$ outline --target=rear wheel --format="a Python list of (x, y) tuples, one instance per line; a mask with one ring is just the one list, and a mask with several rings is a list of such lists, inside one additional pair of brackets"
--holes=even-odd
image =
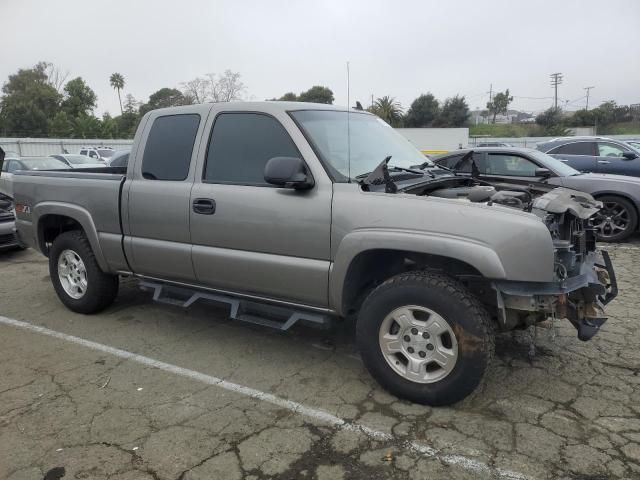
[(106, 308), (114, 301), (118, 291), (118, 277), (103, 272), (98, 265), (88, 240), (82, 231), (70, 231), (61, 234), (54, 241), (49, 254), (49, 268), (51, 280), (58, 297), (66, 307), (75, 312), (88, 314), (98, 312)]
[(596, 198), (603, 203), (603, 207), (594, 217), (593, 224), (596, 229), (597, 240), (606, 242), (618, 242), (626, 239), (636, 231), (638, 223), (638, 216), (634, 207), (629, 201), (624, 198), (613, 195), (608, 195)]
[(493, 334), (488, 314), (479, 302), (458, 282), (444, 274), (428, 271), (403, 273), (391, 278), (372, 291), (363, 304), (357, 322), (357, 342), (366, 367), (381, 385), (397, 396), (418, 403), (433, 405), (446, 405), (454, 403), (468, 396), (480, 383), (493, 352)]

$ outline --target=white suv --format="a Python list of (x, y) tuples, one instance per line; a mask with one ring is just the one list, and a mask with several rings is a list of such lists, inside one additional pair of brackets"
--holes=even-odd
[(104, 162), (108, 162), (110, 158), (114, 153), (114, 149), (111, 147), (82, 147), (79, 153), (80, 155), (84, 155), (97, 160)]

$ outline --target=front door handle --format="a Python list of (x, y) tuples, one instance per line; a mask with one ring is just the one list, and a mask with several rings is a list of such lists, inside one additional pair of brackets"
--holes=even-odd
[(598, 160), (598, 163), (601, 164), (610, 164), (611, 162), (607, 160)]
[(203, 198), (198, 198), (193, 200), (192, 208), (195, 213), (200, 214), (207, 215), (211, 215), (215, 213), (216, 205), (215, 200), (211, 199)]

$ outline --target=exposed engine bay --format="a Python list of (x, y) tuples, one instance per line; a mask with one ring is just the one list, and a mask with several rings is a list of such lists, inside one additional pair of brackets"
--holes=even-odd
[(596, 232), (591, 220), (603, 205), (587, 193), (546, 184), (499, 180), (490, 181), (471, 176), (452, 175), (448, 172), (427, 173), (431, 178), (418, 181), (414, 169), (397, 169), (392, 176), (387, 168), (388, 158), (362, 182), (364, 190), (417, 195), (512, 208), (531, 213), (540, 218), (550, 232), (554, 250), (553, 282), (525, 282), (493, 281), (491, 286), (496, 295), (485, 295), (483, 301), (494, 303), (498, 313), (498, 322), (504, 330), (526, 327), (549, 318), (567, 318), (577, 330), (579, 339), (586, 341), (593, 337), (606, 320), (603, 307), (618, 294), (614, 272), (607, 252), (596, 250)]

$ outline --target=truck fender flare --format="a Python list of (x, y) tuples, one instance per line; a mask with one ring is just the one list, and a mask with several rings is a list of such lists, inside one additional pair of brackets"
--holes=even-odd
[(40, 220), (47, 215), (58, 215), (67, 217), (77, 222), (82, 228), (88, 239), (99, 266), (103, 271), (108, 272), (109, 268), (102, 251), (98, 237), (98, 233), (90, 213), (85, 209), (77, 205), (60, 202), (47, 201), (37, 204), (32, 210), (33, 219), (38, 235), (38, 244), (40, 251), (46, 254), (47, 250), (40, 235)]
[(470, 265), (486, 278), (493, 279), (506, 279), (505, 269), (499, 256), (490, 246), (476, 240), (438, 233), (430, 233), (406, 230), (363, 229), (347, 234), (342, 240), (338, 246), (330, 272), (329, 287), (329, 302), (331, 307), (340, 314), (344, 314), (343, 309), (344, 288), (351, 264), (361, 253), (374, 250), (396, 250), (452, 258)]

